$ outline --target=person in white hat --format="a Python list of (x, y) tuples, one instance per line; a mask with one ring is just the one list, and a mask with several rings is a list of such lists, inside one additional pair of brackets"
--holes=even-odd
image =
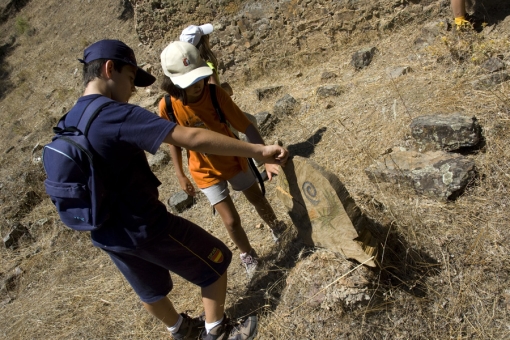
[(209, 23), (199, 26), (191, 25), (185, 28), (182, 32), (179, 38), (180, 41), (191, 43), (200, 51), (201, 58), (206, 61), (207, 65), (212, 69), (213, 73), (209, 81), (211, 83), (221, 87), (231, 96), (233, 95), (233, 91), (231, 87), (227, 82), (221, 83), (219, 78), (218, 69), (218, 61), (214, 53), (211, 48), (209, 41), (209, 35), (214, 31), (213, 25)]
[[(227, 122), (239, 131), (245, 134), (250, 142), (256, 144), (265, 144), (259, 132), (222, 88), (207, 83), (213, 72), (201, 58), (198, 49), (188, 42), (175, 41), (169, 44), (161, 53), (161, 64), (166, 77), (160, 87), (170, 95), (168, 99), (163, 98), (158, 106), (160, 116), (184, 126), (205, 128), (234, 138), (234, 135), (227, 125)], [(240, 257), (250, 279), (256, 269), (258, 263), (256, 253), (251, 246), (244, 230), (241, 225), (241, 220), (229, 194), (228, 183), (237, 191), (242, 191), (250, 203), (252, 203), (259, 215), (271, 229), (273, 238), (276, 243), (285, 228), (284, 223), (278, 220), (271, 206), (257, 185), (255, 175), (250, 169), (246, 158), (211, 155), (188, 150), (188, 168), (196, 184), (206, 196), (211, 204), (220, 215), (230, 236), (241, 252)], [(170, 150), (178, 179), (182, 189), (191, 196), (195, 196), (195, 189), (182, 170), (182, 155), (180, 147), (171, 145)], [(278, 166), (264, 164), (269, 181), (274, 174), (278, 174)], [(222, 121), (213, 103), (214, 94), (225, 119)]]

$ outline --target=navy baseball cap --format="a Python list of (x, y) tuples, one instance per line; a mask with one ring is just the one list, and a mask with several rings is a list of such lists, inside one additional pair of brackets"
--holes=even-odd
[(98, 59), (118, 60), (137, 67), (137, 71), (135, 76), (134, 85), (138, 87), (145, 87), (149, 86), (155, 82), (156, 78), (141, 68), (137, 66), (135, 55), (133, 50), (120, 40), (101, 40), (87, 47), (84, 51), (84, 55), (83, 59), (77, 59), (81, 62), (86, 64)]

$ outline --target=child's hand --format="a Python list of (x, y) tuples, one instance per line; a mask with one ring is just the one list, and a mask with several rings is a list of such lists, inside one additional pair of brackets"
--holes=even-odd
[(256, 160), (269, 164), (274, 164), (284, 166), (289, 156), (288, 151), (284, 148), (278, 145), (265, 145), (262, 154), (263, 158)]
[(279, 166), (275, 164), (264, 164), (268, 179), (270, 182), (272, 179), (273, 175), (278, 175), (279, 171)]
[(191, 196), (195, 196), (196, 194), (194, 186), (192, 184), (189, 179), (185, 176), (179, 178), (179, 182), (182, 189), (184, 191), (189, 195)]

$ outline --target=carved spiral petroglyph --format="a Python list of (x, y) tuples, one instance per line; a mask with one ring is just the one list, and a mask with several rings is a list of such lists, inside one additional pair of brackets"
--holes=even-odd
[(302, 185), (302, 190), (305, 196), (313, 205), (317, 205), (320, 201), (317, 197), (317, 191), (315, 187), (311, 182), (305, 181)]

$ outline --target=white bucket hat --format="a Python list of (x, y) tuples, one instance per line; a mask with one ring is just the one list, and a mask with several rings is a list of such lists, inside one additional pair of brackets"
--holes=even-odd
[(200, 56), (198, 49), (190, 43), (179, 41), (173, 41), (163, 51), (161, 54), (161, 64), (165, 75), (169, 77), (174, 84), (178, 87), (184, 89), (192, 85), (198, 81), (211, 76), (213, 71)]
[(189, 26), (183, 30), (179, 38), (180, 41), (187, 42), (192, 44), (196, 47), (200, 40), (200, 39), (203, 35), (207, 35), (213, 32), (213, 25), (209, 23), (199, 26), (197, 26), (193, 25)]

